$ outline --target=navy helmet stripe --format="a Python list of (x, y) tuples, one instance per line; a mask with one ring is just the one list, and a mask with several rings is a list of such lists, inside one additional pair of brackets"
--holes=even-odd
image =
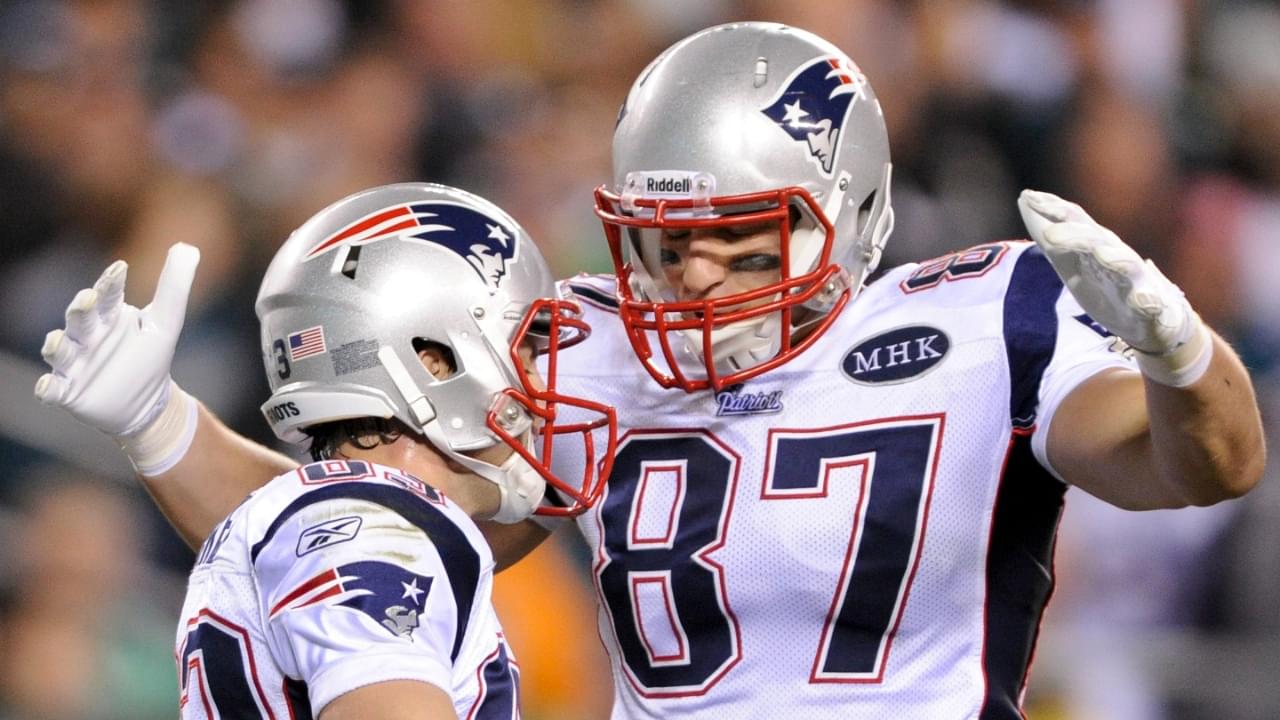
[(1018, 259), (1005, 295), (1003, 313), (1003, 331), (1011, 379), (1010, 418), (1015, 428), (1028, 429), (1035, 423), (1040, 383), (1054, 351), (1058, 328), (1058, 320), (1055, 306), (1063, 287), (1061, 279), (1038, 247), (1027, 248)]
[(450, 659), (456, 659), (467, 627), (480, 575), (480, 558), (463, 531), (440, 510), (410, 491), (390, 486), (352, 480), (319, 487), (297, 498), (280, 513), (268, 528), (262, 539), (251, 547), (251, 559), (255, 564), (259, 553), (289, 519), (308, 506), (334, 499), (351, 499), (362, 500), (385, 507), (409, 521), (428, 535), (437, 548), (450, 582), (457, 610), (456, 633)]

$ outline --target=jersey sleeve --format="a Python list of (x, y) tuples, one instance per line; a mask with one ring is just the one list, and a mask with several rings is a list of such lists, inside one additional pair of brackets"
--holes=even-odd
[(1088, 316), (1069, 291), (1063, 289), (1056, 302), (1057, 332), (1052, 355), (1046, 367), (1039, 387), (1035, 429), (1032, 435), (1032, 451), (1038, 461), (1061, 481), (1061, 475), (1050, 464), (1047, 453), (1048, 431), (1058, 407), (1066, 396), (1081, 383), (1097, 373), (1114, 368), (1137, 370), (1137, 366), (1120, 341)]
[(456, 547), (456, 540), (430, 526), (437, 522), (458, 529), (442, 514), (432, 514), (426, 500), (378, 487), (380, 497), (299, 497), (253, 548), (254, 568), (269, 645), (286, 673), (306, 683), (312, 706), (317, 713), (339, 695), (369, 684), (391, 680), (416, 680), (439, 686), (452, 696), (452, 664), (475, 590), (465, 586), (479, 560)]

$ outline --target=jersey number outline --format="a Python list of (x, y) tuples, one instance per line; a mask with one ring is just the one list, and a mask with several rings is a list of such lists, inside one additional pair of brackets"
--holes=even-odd
[(983, 276), (1004, 258), (1009, 248), (1009, 243), (996, 243), (976, 246), (963, 251), (952, 253), (921, 265), (899, 284), (903, 293), (908, 294), (935, 287), (945, 281), (960, 280)]
[[(609, 488), (597, 517), (600, 536), (595, 573), (596, 587), (615, 633), (623, 671), (640, 694), (651, 699), (703, 695), (741, 660), (741, 630), (728, 598), (723, 569), (712, 556), (724, 544), (737, 486), (740, 456), (707, 430), (633, 430), (619, 444)], [(881, 683), (889, 654), (915, 576), (923, 543), (946, 415), (939, 414), (874, 420), (816, 429), (776, 429), (769, 431), (760, 500), (766, 502), (825, 498), (833, 471), (856, 469), (860, 489), (844, 560), (822, 631), (816, 638), (809, 683)], [(672, 506), (664, 528), (642, 534), (638, 523), (650, 482), (664, 475)], [(647, 584), (650, 602), (665, 603), (672, 646), (657, 648), (645, 630), (640, 589)], [(876, 553), (875, 562), (865, 561), (864, 553)]]
[(192, 699), (192, 690), (197, 692), (206, 717), (276, 718), (257, 675), (249, 634), (246, 629), (205, 608), (187, 621), (188, 632), (177, 657), (181, 688), (180, 707), (185, 708)]

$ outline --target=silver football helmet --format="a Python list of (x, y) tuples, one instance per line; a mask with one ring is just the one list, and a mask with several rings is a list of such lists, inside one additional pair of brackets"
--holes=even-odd
[[(256, 303), (265, 363), (273, 395), (261, 408), (277, 437), (294, 442), (304, 441), (307, 427), (336, 420), (364, 417), (394, 418), (421, 434), (440, 452), (501, 487), (502, 505), (496, 520), (513, 523), (533, 513), (565, 515), (581, 512), (599, 496), (612, 459), (617, 425), (612, 407), (557, 393), (555, 373), (557, 351), (583, 339), (589, 330), (580, 318), (580, 307), (559, 293), (548, 267), (527, 233), (498, 206), (464, 191), (436, 184), (408, 183), (379, 187), (351, 195), (325, 208), (299, 227), (277, 252), (264, 277)], [(553, 442), (565, 436), (578, 436), (588, 459), (582, 479), (574, 483), (560, 479), (550, 469)], [(449, 350), (457, 370), (449, 377), (437, 380), (420, 362), (417, 349), (430, 342)], [(526, 341), (548, 356), (545, 389), (531, 383), (517, 348)], [(494, 445), (503, 441), (516, 450), (500, 468), (464, 454)], [(538, 507), (549, 482), (568, 499), (568, 507)], [(603, 428), (604, 443), (594, 442), (593, 431)], [(542, 458), (525, 444), (531, 440)]]
[[(613, 143), (613, 184), (596, 192), (597, 213), (604, 222), (619, 281), (620, 313), (637, 354), (658, 383), (691, 391), (737, 384), (784, 363), (819, 337), (877, 264), (894, 222), (889, 195), (891, 169), (886, 128), (878, 101), (861, 70), (840, 49), (811, 33), (778, 24), (751, 22), (716, 26), (687, 37), (664, 52), (639, 76), (620, 111)], [(760, 227), (761, 223), (775, 223), (781, 239), (781, 280), (758, 289), (712, 299), (679, 297), (663, 274), (662, 234), (704, 228)]]

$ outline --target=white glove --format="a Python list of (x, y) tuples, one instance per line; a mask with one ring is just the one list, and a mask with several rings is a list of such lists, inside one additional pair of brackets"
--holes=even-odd
[(117, 260), (106, 269), (92, 288), (79, 291), (66, 310), (66, 329), (48, 332), (41, 354), (53, 371), (38, 378), (34, 393), (43, 403), (62, 407), (79, 420), (116, 438), (141, 474), (156, 475), (174, 466), (190, 446), (196, 423), (196, 403), (170, 379), (170, 368), (177, 340), (183, 326), (187, 301), (199, 257), (199, 249), (179, 242), (170, 249), (152, 302), (141, 310), (123, 302), (127, 263)]
[(1113, 232), (1094, 221), (1080, 206), (1045, 192), (1025, 190), (1019, 195), (1018, 206), (1030, 236), (1039, 246), (1079, 304), (1096, 321), (1136, 350), (1139, 367), (1145, 376), (1164, 385), (1183, 388), (1199, 379), (1208, 368), (1213, 348), (1212, 337), (1179, 288), (1166, 278), (1153, 263), (1142, 258)]

